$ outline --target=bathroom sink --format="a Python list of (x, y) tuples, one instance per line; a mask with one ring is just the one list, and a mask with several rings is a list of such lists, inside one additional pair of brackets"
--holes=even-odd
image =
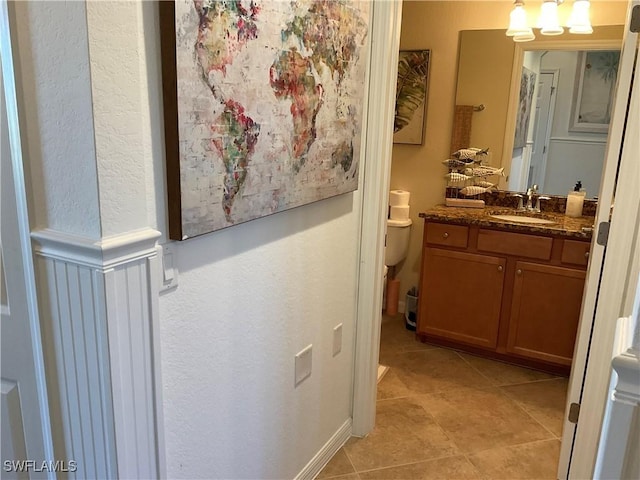
[(494, 218), (505, 221), (521, 223), (538, 224), (553, 224), (557, 222), (553, 222), (555, 221), (534, 217), (524, 216), (515, 215), (504, 214), (500, 215), (491, 215), (492, 218)]

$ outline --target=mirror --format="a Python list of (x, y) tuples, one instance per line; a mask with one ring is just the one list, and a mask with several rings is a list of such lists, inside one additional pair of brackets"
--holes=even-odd
[(579, 179), (590, 197), (597, 196), (603, 167), (608, 129), (608, 119), (591, 113), (596, 110), (606, 112), (615, 81), (611, 81), (612, 72), (607, 73), (606, 80), (594, 87), (591, 73), (596, 70), (602, 74), (607, 53), (620, 50), (623, 36), (623, 25), (595, 27), (592, 36), (566, 34), (555, 37), (538, 37), (536, 41), (517, 44), (501, 30), (477, 30), (460, 32), (456, 105), (484, 105), (484, 110), (473, 113), (469, 146), (490, 149), (486, 164), (496, 167), (504, 167), (507, 176), (500, 181), (499, 188), (514, 191), (524, 191), (533, 184), (539, 184), (541, 193), (565, 196)]

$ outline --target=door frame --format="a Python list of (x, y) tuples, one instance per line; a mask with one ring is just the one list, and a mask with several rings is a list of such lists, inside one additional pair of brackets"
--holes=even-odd
[(551, 136), (555, 115), (555, 109), (557, 101), (557, 87), (558, 89), (560, 71), (557, 69), (542, 69), (539, 74), (550, 74), (553, 76), (552, 81), (552, 91), (549, 103), (549, 109), (545, 127), (544, 148), (542, 158), (540, 165), (540, 171), (539, 178), (541, 179), (539, 185), (539, 191), (544, 192), (544, 185), (546, 182), (546, 176), (547, 162), (549, 151), (549, 147)]
[[(640, 4), (640, 0), (631, 0), (629, 4), (623, 45), (620, 62), (614, 109), (607, 145), (607, 154), (600, 191), (600, 200), (596, 217), (596, 226), (603, 222), (611, 222), (608, 245), (604, 247), (592, 241), (591, 260), (597, 255), (602, 258), (602, 270), (589, 267), (582, 312), (574, 357), (574, 366), (570, 380), (562, 443), (562, 454), (571, 453), (567, 464), (560, 464), (558, 472), (560, 478), (592, 478), (598, 452), (611, 376), (611, 363), (614, 355), (616, 320), (631, 313), (625, 311), (627, 287), (638, 279), (638, 262), (633, 260), (635, 239), (639, 221), (638, 212), (640, 194), (637, 190), (638, 167), (637, 156), (637, 134), (626, 135), (624, 146), (622, 140), (625, 129), (633, 133), (640, 129), (637, 111), (626, 112), (629, 105), (632, 74), (637, 53), (638, 34), (629, 31), (631, 10)], [(567, 422), (570, 403), (580, 403), (580, 417), (577, 425)], [(635, 102), (640, 94), (640, 64), (637, 64), (633, 86)], [(611, 205), (607, 205), (607, 200), (612, 199), (615, 191), (615, 207), (611, 214)]]
[[(0, 0), (0, 68), (2, 68), (2, 79), (4, 87), (9, 138), (13, 176), (13, 182), (15, 190), (19, 240), (21, 248), (22, 262), (24, 266), (25, 287), (27, 296), (28, 319), (31, 336), (31, 345), (33, 353), (40, 421), (42, 428), (42, 441), (44, 449), (45, 460), (55, 460), (54, 452), (47, 390), (45, 366), (37, 298), (35, 273), (31, 241), (25, 177), (19, 123), (12, 45), (9, 21), (8, 5), (6, 0)], [(54, 471), (46, 471), (45, 476), (51, 479), (57, 478)]]
[[(381, 312), (380, 305), (382, 275), (384, 226), (381, 211), (386, 211), (386, 198), (390, 174), (391, 135), (379, 133), (388, 131), (389, 100), (385, 103), (374, 100), (394, 98), (396, 77), (389, 70), (397, 71), (390, 57), (397, 57), (400, 30), (401, 6), (393, 2), (375, 2), (372, 41), (372, 66), (391, 65), (389, 69), (371, 70), (388, 73), (383, 76), (373, 76), (369, 94), (374, 101), (370, 102), (367, 130), (370, 143), (367, 147), (363, 201), (355, 358), (354, 363), (353, 416), (353, 435), (365, 436), (372, 430), (375, 423), (375, 410), (376, 374), (379, 349)], [(601, 298), (595, 313), (601, 269), (604, 259), (604, 247), (597, 245), (594, 234), (590, 264), (588, 270), (579, 332), (567, 404), (583, 393), (582, 382), (576, 381), (586, 373), (584, 392), (594, 392), (599, 400), (584, 405), (579, 433), (572, 427), (564, 429), (562, 449), (570, 448), (566, 463), (559, 466), (559, 478), (567, 478), (571, 461), (571, 478), (590, 478), (594, 470), (594, 460), (598, 447), (611, 365), (611, 352), (616, 315), (611, 319), (603, 318), (605, 313), (620, 309), (620, 294), (615, 297), (615, 287), (627, 283), (627, 278), (619, 278), (607, 289), (612, 293), (606, 298)], [(629, 92), (633, 60), (621, 60), (616, 99), (617, 119), (612, 120), (607, 147), (607, 159), (600, 190), (600, 201), (596, 217), (597, 223), (608, 221), (615, 187), (615, 176), (625, 122), (620, 120), (626, 110), (628, 97), (619, 92)], [(607, 49), (620, 47), (619, 43), (589, 40), (577, 42), (531, 42), (535, 49)], [(638, 34), (629, 34), (629, 20), (632, 7), (640, 4), (640, 0), (629, 0), (623, 51), (635, 50)], [(618, 263), (628, 267), (630, 254), (622, 234), (617, 234), (618, 242), (609, 248), (615, 252)], [(624, 219), (638, 205), (626, 204), (617, 197), (616, 217)], [(590, 328), (586, 328), (595, 317), (594, 328), (604, 335), (589, 349)], [(521, 59), (525, 48), (517, 44), (513, 60)], [(605, 272), (612, 280), (617, 272), (612, 264)], [(512, 90), (519, 84), (514, 73), (512, 80)], [(513, 138), (513, 132), (505, 131), (507, 138)], [(381, 22), (388, 31), (379, 31)], [(505, 149), (510, 155), (512, 148), (506, 144)], [(380, 49), (394, 50), (384, 54)], [(586, 366), (589, 353), (589, 372)], [(509, 110), (515, 109), (516, 105), (510, 105)]]
[(370, 73), (369, 81), (366, 144), (361, 217), (355, 348), (354, 363), (352, 411), (352, 435), (365, 437), (374, 427), (376, 410), (377, 373), (380, 339), (384, 258), (384, 243), (388, 205), (388, 192), (390, 181), (393, 129), (402, 8), (402, 1), (373, 1), (371, 40)]

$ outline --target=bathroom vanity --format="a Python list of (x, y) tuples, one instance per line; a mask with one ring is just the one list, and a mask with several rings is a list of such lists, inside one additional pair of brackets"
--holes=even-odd
[[(467, 209), (441, 206), (419, 214), (425, 220), (421, 271), (417, 335), (423, 341), (454, 347), (490, 357), (558, 373), (569, 373), (579, 319), (590, 246), (594, 217), (569, 218), (562, 214), (552, 213), (527, 215), (508, 208)], [(501, 220), (494, 215), (524, 216), (521, 221)], [(526, 223), (530, 221), (545, 221), (550, 223)]]

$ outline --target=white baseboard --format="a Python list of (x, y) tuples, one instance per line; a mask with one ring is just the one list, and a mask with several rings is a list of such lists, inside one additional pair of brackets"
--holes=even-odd
[(351, 436), (352, 428), (352, 419), (350, 418), (345, 422), (301, 471), (295, 476), (295, 480), (313, 480), (329, 462), (340, 448), (344, 445)]

